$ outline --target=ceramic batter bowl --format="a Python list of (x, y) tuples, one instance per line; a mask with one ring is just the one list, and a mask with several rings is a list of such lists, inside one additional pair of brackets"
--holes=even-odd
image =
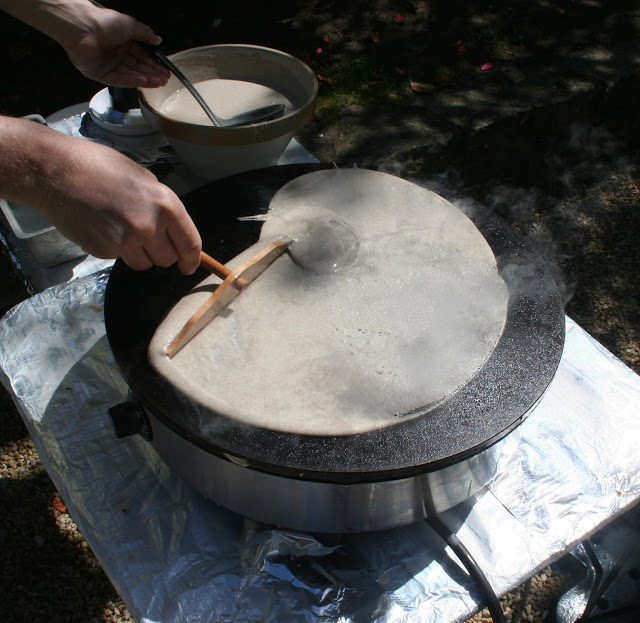
[(289, 54), (265, 47), (229, 44), (206, 46), (185, 50), (169, 57), (194, 83), (217, 78), (250, 82), (265, 86), (285, 96), (292, 104), (281, 118), (247, 126), (216, 127), (177, 120), (160, 111), (166, 100), (184, 86), (173, 74), (165, 87), (153, 89), (139, 89), (138, 94), (142, 113), (147, 122), (155, 129), (165, 135), (181, 160), (195, 173), (201, 177), (213, 180), (244, 171), (275, 165), (295, 133), (311, 118), (316, 104), (318, 85), (315, 75), (307, 65)]

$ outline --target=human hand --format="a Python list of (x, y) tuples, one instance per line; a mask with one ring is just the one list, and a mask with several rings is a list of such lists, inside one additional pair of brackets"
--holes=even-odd
[(45, 215), (62, 233), (92, 255), (102, 258), (121, 258), (134, 269), (146, 269), (153, 265), (168, 266), (176, 262), (183, 273), (191, 274), (200, 263), (201, 239), (196, 228), (179, 198), (149, 171), (110, 147), (68, 136), (33, 121), (0, 116), (0, 196), (29, 206)]
[(167, 83), (171, 73), (156, 59), (151, 50), (144, 45), (157, 46), (162, 39), (153, 32), (151, 28), (129, 16), (109, 9), (95, 7), (91, 27), (79, 40), (70, 42), (60, 41), (71, 61), (83, 75), (107, 85), (121, 87), (158, 87)]
[(95, 143), (85, 142), (78, 146), (79, 139), (71, 139), (60, 146), (64, 150), (59, 155), (55, 174), (47, 196), (40, 209), (52, 222), (63, 235), (80, 245), (85, 251), (99, 258), (120, 258), (135, 270), (143, 270), (155, 265), (166, 267), (176, 262), (183, 273), (190, 274), (198, 267), (200, 260), (201, 240), (196, 228), (178, 197), (149, 171), (113, 149)]
[(103, 7), (89, 0), (0, 0), (0, 9), (37, 29), (56, 40), (64, 48), (73, 64), (86, 76), (110, 86), (123, 87), (160, 87), (168, 81), (170, 73), (144, 44), (156, 47), (162, 39), (150, 28), (130, 16)]

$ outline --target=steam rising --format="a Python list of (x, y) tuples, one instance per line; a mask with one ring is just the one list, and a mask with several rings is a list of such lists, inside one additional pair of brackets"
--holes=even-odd
[[(464, 210), (473, 202), (467, 197), (472, 197), (498, 214), (525, 236), (546, 263), (558, 287), (565, 306), (572, 300), (578, 286), (584, 287), (587, 280), (591, 282), (594, 277), (582, 275), (582, 284), (578, 283), (578, 275), (585, 272), (582, 266), (585, 256), (593, 254), (606, 255), (606, 250), (588, 248), (592, 241), (606, 236), (608, 204), (593, 194), (601, 193), (601, 185), (629, 166), (620, 144), (606, 128), (582, 124), (572, 124), (566, 138), (540, 156), (540, 162), (533, 173), (529, 170), (523, 172), (525, 182), (521, 183), (511, 170), (508, 176), (490, 178), (481, 184), (467, 185), (458, 171), (450, 170), (428, 181), (428, 186), (451, 200)], [(531, 185), (532, 177), (538, 181)]]

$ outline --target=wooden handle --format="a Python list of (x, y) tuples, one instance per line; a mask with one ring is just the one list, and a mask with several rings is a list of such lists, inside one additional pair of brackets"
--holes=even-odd
[[(200, 265), (208, 270), (223, 280), (225, 280), (233, 271), (214, 258), (202, 251), (200, 261)], [(234, 285), (236, 288), (241, 289), (246, 286), (248, 282), (244, 278), (239, 278), (234, 281)]]
[[(214, 317), (236, 297), (242, 288), (237, 283), (242, 280), (246, 285), (255, 279), (279, 256), (288, 248), (290, 241), (278, 241), (270, 244), (257, 254), (233, 271), (208, 256), (208, 260), (212, 260), (218, 271), (220, 266), (229, 273), (223, 282), (189, 319), (165, 350), (167, 356), (171, 358), (205, 327)], [(240, 276), (246, 274), (246, 279)], [(221, 276), (215, 271), (216, 275)]]

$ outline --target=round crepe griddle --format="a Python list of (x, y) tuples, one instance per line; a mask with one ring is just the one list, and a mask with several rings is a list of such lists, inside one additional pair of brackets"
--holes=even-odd
[[(272, 199), (261, 232), (261, 240), (227, 265), (237, 267), (274, 239), (293, 238), (289, 253), (282, 255), (177, 354), (168, 357), (167, 347), (194, 313), (209, 300), (221, 279), (210, 275), (174, 307), (157, 330), (148, 350), (151, 364), (158, 373), (205, 408), (260, 428), (301, 435), (345, 435), (363, 433), (415, 417), (449, 397), (473, 377), (492, 353), (503, 331), (509, 292), (498, 272), (495, 257), (484, 237), (464, 213), (436, 193), (387, 173), (357, 168), (320, 170), (297, 178), (280, 189)], [(340, 223), (359, 247), (352, 263), (326, 273), (326, 266), (338, 258), (335, 226)], [(300, 248), (317, 225), (306, 252)], [(211, 369), (224, 369), (226, 373), (212, 378)], [(318, 272), (315, 258), (320, 256), (324, 272)]]
[[(504, 332), (488, 362), (469, 383), (441, 404), (412, 419), (379, 430), (344, 436), (313, 436), (277, 432), (243, 424), (198, 406), (157, 374), (147, 360), (148, 345), (156, 329), (172, 306), (208, 274), (202, 269), (187, 278), (173, 268), (135, 272), (120, 261), (115, 263), (107, 289), (105, 307), (107, 333), (115, 356), (136, 398), (157, 418), (181, 436), (215, 455), (239, 459), (256, 469), (283, 476), (342, 484), (396, 479), (443, 468), (466, 459), (489, 447), (517, 427), (542, 395), (558, 367), (564, 340), (564, 315), (556, 285), (541, 259), (513, 229), (489, 212), (477, 206), (468, 214), (494, 251), (500, 274), (509, 288), (509, 304)], [(287, 165), (249, 172), (211, 183), (182, 198), (203, 237), (203, 250), (225, 263), (257, 241), (263, 223), (237, 219), (266, 212), (274, 193), (293, 178), (331, 165)], [(225, 370), (212, 370), (211, 375), (224, 375)]]

